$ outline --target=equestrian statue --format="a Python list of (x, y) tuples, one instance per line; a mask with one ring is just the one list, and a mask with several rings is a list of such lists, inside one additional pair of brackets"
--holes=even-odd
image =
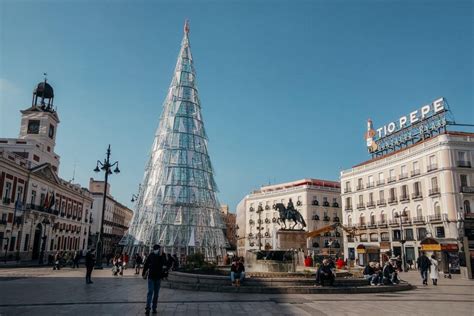
[(288, 229), (286, 223), (286, 220), (291, 221), (289, 220), (294, 220), (294, 224), (290, 229), (289, 227), (290, 230), (294, 230), (294, 229), (297, 224), (301, 224), (303, 228), (306, 227), (306, 224), (303, 218), (303, 217), (298, 210), (296, 210), (291, 199), (290, 199), (286, 208), (285, 208), (284, 204), (280, 203), (277, 203), (274, 208), (279, 211), (279, 217), (277, 221), (280, 226), (284, 225), (283, 229)]

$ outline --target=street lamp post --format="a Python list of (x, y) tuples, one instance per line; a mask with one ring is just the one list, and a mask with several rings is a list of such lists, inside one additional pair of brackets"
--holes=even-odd
[(103, 241), (102, 242), (103, 235), (103, 231), (105, 211), (107, 192), (108, 176), (112, 174), (111, 168), (115, 166), (114, 173), (118, 174), (120, 171), (118, 165), (118, 161), (111, 163), (110, 160), (111, 148), (110, 150), (110, 143), (106, 153), (106, 157), (103, 162), (97, 160), (96, 168), (93, 170), (96, 172), (100, 172), (100, 170), (103, 170), (105, 174), (104, 186), (103, 201), (102, 205), (100, 226), (99, 233), (97, 237), (96, 255), (96, 269), (102, 269)]
[(259, 231), (257, 235), (258, 239), (259, 252), (260, 251), (262, 250), (262, 241), (261, 243), (262, 236), (261, 232), (262, 228), (262, 224), (261, 213), (263, 212), (263, 208), (262, 205), (259, 205), (257, 209), (258, 217), (258, 231)]
[(43, 230), (43, 236), (41, 237), (42, 241), (41, 252), (40, 251), (39, 261), (39, 265), (42, 265), (44, 262), (44, 255), (46, 247), (46, 240), (47, 238), (46, 233), (46, 229), (47, 225), (51, 224), (51, 223), (48, 218), (44, 218), (46, 219), (43, 219), (42, 223), (44, 227)]
[(407, 211), (403, 210), (404, 211), (400, 214), (396, 213), (395, 217), (400, 219), (400, 236), (402, 264), (402, 271), (407, 271), (406, 268), (406, 263), (404, 251), (404, 245), (406, 241), (403, 237), (404, 237), (403, 232), (402, 218), (404, 218), (408, 217)]

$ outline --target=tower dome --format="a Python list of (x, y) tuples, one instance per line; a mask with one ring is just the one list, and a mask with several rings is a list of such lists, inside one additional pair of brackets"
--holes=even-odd
[(47, 78), (45, 77), (44, 81), (37, 84), (37, 85), (33, 92), (32, 106), (34, 107), (39, 106), (43, 108), (48, 110), (52, 110), (54, 97), (54, 91), (51, 85), (47, 83)]
[(54, 96), (54, 91), (51, 85), (44, 81), (45, 82), (40, 82), (37, 86), (34, 91), (34, 94), (36, 94), (36, 96), (47, 99), (53, 98)]

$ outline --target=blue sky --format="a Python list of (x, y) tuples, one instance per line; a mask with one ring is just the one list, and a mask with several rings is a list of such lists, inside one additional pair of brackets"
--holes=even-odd
[(30, 105), (32, 89), (46, 71), (55, 91), (55, 100), (61, 121), (58, 131), (56, 152), (61, 155), (60, 177), (71, 179), (75, 168), (75, 180), (86, 187), (97, 159), (103, 159), (107, 144), (112, 144), (112, 158), (120, 161), (122, 174), (112, 176), (112, 195), (127, 204), (140, 183), (179, 50), (184, 18), (191, 20), (191, 41), (210, 152), (220, 190), (219, 199), (234, 208), (244, 195), (264, 184), (287, 181), (308, 177), (337, 180), (340, 171), (369, 158), (363, 137), (367, 118), (372, 118), (377, 128), (442, 96), (446, 97), (458, 122), (473, 123), (473, 6), (471, 1), (120, 1), (22, 1), (0, 0), (0, 137), (18, 137), (20, 110)]

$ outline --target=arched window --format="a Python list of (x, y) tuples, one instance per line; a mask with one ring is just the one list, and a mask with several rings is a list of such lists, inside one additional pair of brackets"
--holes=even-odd
[(381, 223), (385, 223), (386, 221), (386, 215), (383, 210), (382, 210), (380, 214), (380, 219)]
[(438, 202), (435, 202), (434, 207), (434, 215), (435, 215), (440, 217), (441, 215), (441, 211), (440, 206)]
[(347, 219), (348, 226), (352, 226), (352, 217), (349, 215)]
[(396, 219), (398, 215), (398, 213), (395, 208), (394, 210), (393, 208), (392, 213), (392, 219)]
[(416, 209), (416, 215), (418, 219), (421, 219), (423, 216), (422, 208), (421, 205), (418, 205)]
[(406, 215), (405, 219), (409, 219), (410, 217), (410, 211), (407, 206), (403, 211), (402, 214), (406, 214)]
[(360, 225), (365, 225), (365, 218), (364, 214), (361, 214), (360, 217)]
[(376, 214), (372, 213), (370, 215), (370, 223), (371, 225), (375, 225), (376, 221), (375, 219), (375, 215)]
[(464, 203), (464, 209), (466, 214), (467, 214), (471, 213), (471, 209), (469, 200), (465, 200)]

